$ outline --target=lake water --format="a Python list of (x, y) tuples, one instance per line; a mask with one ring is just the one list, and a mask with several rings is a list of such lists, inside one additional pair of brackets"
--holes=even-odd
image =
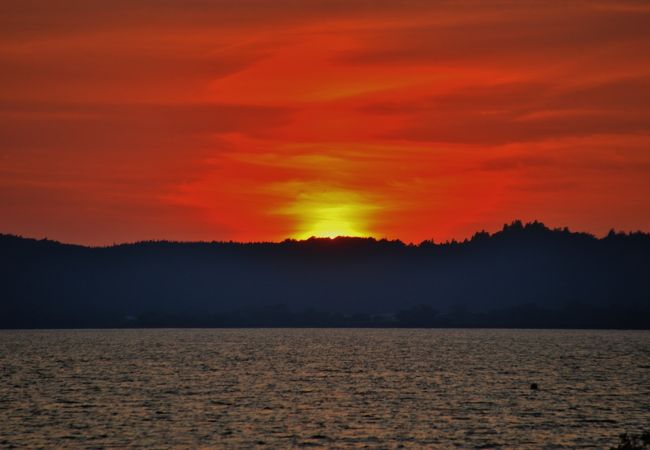
[[(140, 446), (145, 447), (286, 448), (306, 446), (328, 448), (479, 448), (606, 448), (616, 444), (619, 432), (636, 432), (650, 426), (650, 332), (619, 331), (324, 329), (218, 329), (214, 330), (120, 330), (0, 331), (0, 448), (52, 447), (56, 446), (92, 448)], [(537, 392), (529, 389), (532, 382), (540, 384)]]

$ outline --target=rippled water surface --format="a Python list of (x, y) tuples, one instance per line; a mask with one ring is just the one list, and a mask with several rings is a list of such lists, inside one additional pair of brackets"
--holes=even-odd
[[(91, 330), (69, 331), (0, 331), (0, 447), (147, 447), (286, 448), (306, 446), (329, 448), (369, 447), (376, 448), (498, 448), (608, 447), (617, 443), (618, 432), (640, 430), (650, 425), (650, 332), (597, 331), (445, 330), (254, 329), (250, 330)], [(539, 391), (529, 389), (532, 382), (539, 383)]]

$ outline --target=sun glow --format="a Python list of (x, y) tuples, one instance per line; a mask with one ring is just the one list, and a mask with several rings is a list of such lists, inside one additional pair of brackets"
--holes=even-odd
[(371, 235), (368, 231), (364, 230), (357, 216), (354, 205), (343, 205), (315, 205), (305, 212), (304, 223), (306, 227), (298, 233), (295, 237), (299, 239), (305, 239), (311, 237), (321, 237), (334, 238), (338, 236), (351, 236), (358, 237)]
[(374, 235), (370, 229), (371, 214), (379, 208), (361, 194), (356, 192), (338, 189), (324, 189), (321, 185), (320, 189), (300, 192), (294, 202), (278, 211), (278, 213), (291, 216), (295, 219), (297, 226), (290, 236), (295, 239), (306, 239), (313, 237), (334, 238), (338, 236), (361, 237), (369, 237)]

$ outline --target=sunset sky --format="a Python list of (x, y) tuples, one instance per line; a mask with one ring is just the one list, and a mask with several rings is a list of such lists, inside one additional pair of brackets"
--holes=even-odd
[(272, 241), (339, 234), (397, 238), (407, 241), (462, 239), (481, 229), (493, 231), (515, 218), (601, 234), (612, 228), (626, 230), (650, 229), (650, 1), (573, 1), (227, 0), (1, 0), (0, 5), (0, 232), (97, 245), (148, 239)]

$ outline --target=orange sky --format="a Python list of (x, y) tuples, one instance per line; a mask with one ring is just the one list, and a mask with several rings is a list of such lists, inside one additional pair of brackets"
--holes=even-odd
[(410, 240), (463, 238), (480, 229), (494, 230), (516, 218), (602, 234), (610, 228), (650, 231), (650, 4), (644, 1), (502, 2), (489, 1), (311, 0), (3, 0), (0, 4), (0, 231), (86, 244), (106, 244), (147, 239), (254, 241), (337, 234), (366, 235)]

